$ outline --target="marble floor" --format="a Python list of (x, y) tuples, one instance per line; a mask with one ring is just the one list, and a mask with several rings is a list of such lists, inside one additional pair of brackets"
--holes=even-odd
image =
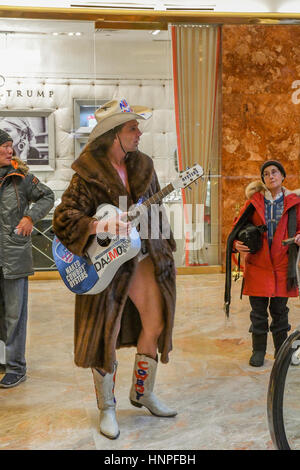
[[(152, 450), (261, 450), (274, 449), (268, 429), (266, 401), (269, 378), (273, 362), (273, 345), (270, 337), (265, 365), (260, 368), (252, 368), (248, 363), (251, 347), (250, 343), (248, 298), (239, 299), (240, 282), (233, 283), (231, 315), (227, 321), (223, 312), (224, 274), (178, 275), (178, 295), (177, 312), (174, 333), (174, 349), (170, 356), (170, 364), (159, 366), (155, 390), (164, 401), (178, 410), (178, 415), (171, 419), (155, 418), (145, 408), (139, 409), (131, 406), (128, 399), (135, 349), (124, 349), (118, 352), (119, 367), (116, 382), (117, 416), (121, 432), (120, 437), (114, 441), (109, 440), (98, 433), (98, 413), (90, 370), (78, 368), (73, 364), (73, 313), (74, 297), (59, 280), (30, 282), (30, 312), (27, 346), (28, 380), (14, 389), (0, 389), (0, 450), (17, 449), (135, 450), (139, 449)], [(290, 318), (292, 329), (300, 323), (300, 302), (298, 298), (290, 300)]]

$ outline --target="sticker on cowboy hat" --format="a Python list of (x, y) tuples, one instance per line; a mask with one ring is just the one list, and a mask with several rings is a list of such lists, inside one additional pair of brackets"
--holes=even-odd
[(110, 130), (128, 121), (132, 120), (141, 119), (145, 120), (149, 119), (152, 115), (152, 110), (148, 107), (139, 105), (131, 106), (128, 103), (124, 98), (120, 100), (113, 100), (103, 104), (100, 108), (96, 110), (95, 115), (96, 121), (97, 119), (97, 124), (94, 128), (89, 137), (89, 143), (98, 137), (104, 134)]

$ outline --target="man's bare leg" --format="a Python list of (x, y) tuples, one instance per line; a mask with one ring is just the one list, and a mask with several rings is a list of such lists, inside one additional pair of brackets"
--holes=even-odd
[(164, 327), (163, 308), (163, 299), (158, 285), (155, 278), (154, 271), (154, 267), (150, 256), (148, 256), (139, 262), (131, 283), (129, 291), (129, 296), (138, 310), (141, 318), (142, 328), (140, 335), (138, 339), (137, 348), (137, 353), (147, 355), (155, 359), (157, 354), (157, 341)]

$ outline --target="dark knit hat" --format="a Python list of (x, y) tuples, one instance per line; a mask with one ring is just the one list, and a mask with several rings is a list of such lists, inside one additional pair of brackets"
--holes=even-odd
[(286, 173), (284, 169), (284, 168), (281, 163), (275, 160), (269, 160), (265, 162), (264, 163), (261, 167), (261, 178), (263, 182), (265, 182), (263, 177), (263, 173), (265, 169), (269, 166), (273, 165), (277, 167), (285, 179), (286, 175)]
[(0, 130), (0, 145), (1, 145), (9, 141), (13, 142), (13, 140), (8, 133), (1, 129)]

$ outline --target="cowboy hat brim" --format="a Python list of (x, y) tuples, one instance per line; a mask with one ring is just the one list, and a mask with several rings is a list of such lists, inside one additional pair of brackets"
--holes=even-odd
[(151, 111), (146, 108), (141, 107), (143, 112), (139, 114), (132, 112), (122, 112), (111, 115), (103, 119), (95, 126), (90, 134), (88, 139), (88, 143), (90, 143), (97, 138), (109, 131), (120, 125), (132, 120), (136, 120), (141, 119), (145, 120), (149, 119), (152, 115)]

